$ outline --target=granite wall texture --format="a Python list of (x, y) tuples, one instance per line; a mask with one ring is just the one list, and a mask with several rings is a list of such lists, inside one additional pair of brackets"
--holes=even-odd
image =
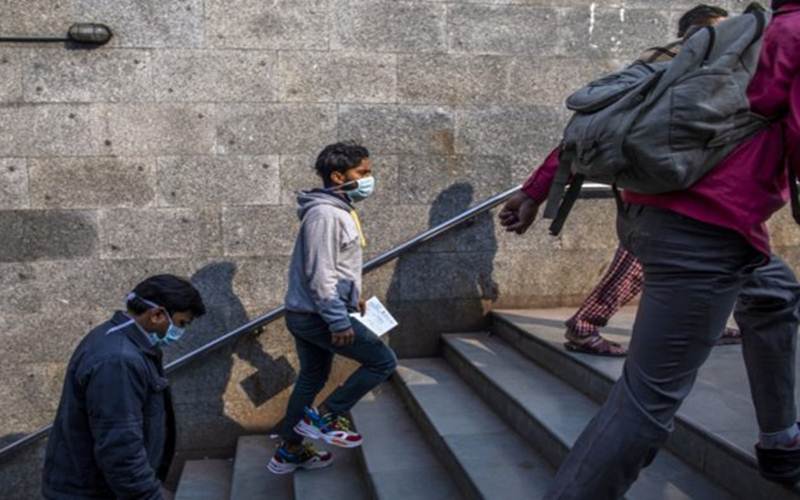
[[(338, 139), (359, 139), (372, 150), (379, 184), (376, 196), (361, 207), (372, 256), (521, 181), (556, 141), (567, 116), (560, 103), (570, 89), (629, 60), (642, 49), (670, 39), (680, 12), (694, 2), (657, 0), (600, 1), (576, 0), (391, 0), (0, 0), (0, 35), (64, 33), (72, 22), (104, 22), (116, 33), (110, 45), (92, 51), (65, 45), (2, 45), (0, 53), (0, 446), (49, 422), (56, 409), (64, 367), (73, 347), (91, 326), (105, 319), (135, 283), (150, 274), (169, 271), (191, 277), (203, 291), (211, 310), (171, 358), (281, 303), (287, 262), (297, 224), (292, 193), (317, 184), (310, 165), (322, 146)], [(615, 246), (613, 203), (606, 201), (582, 201), (561, 238), (550, 238), (540, 223), (524, 238), (505, 236), (489, 214), (369, 275), (365, 292), (382, 297), (403, 323), (390, 341), (403, 357), (434, 354), (437, 332), (481, 328), (486, 311), (493, 307), (548, 306), (576, 303), (602, 272)], [(173, 377), (179, 415), (181, 456), (230, 455), (237, 434), (263, 431), (276, 424), (298, 366), (290, 337), (278, 323), (259, 336), (242, 341)], [(42, 450), (35, 447), (0, 465), (1, 497), (35, 498)], [(799, 262), (800, 234), (783, 214), (774, 227), (779, 248), (793, 263)], [(348, 372), (347, 364), (340, 364), (336, 380)], [(746, 2), (724, 1), (735, 9)]]

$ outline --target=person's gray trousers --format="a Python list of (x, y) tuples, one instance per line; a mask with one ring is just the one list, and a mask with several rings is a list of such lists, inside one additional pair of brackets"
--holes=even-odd
[(641, 261), (645, 276), (644, 287), (622, 376), (597, 414), (582, 433), (559, 469), (546, 499), (616, 499), (622, 497), (637, 477), (640, 470), (651, 462), (673, 428), (673, 417), (693, 386), (699, 368), (708, 357), (736, 304), (735, 318), (743, 334), (743, 351), (759, 425), (762, 432), (776, 432), (790, 427), (796, 420), (794, 364), (800, 288), (792, 271), (780, 258), (772, 256), (768, 263), (739, 233), (691, 219), (670, 211), (650, 207), (625, 206), (619, 215), (618, 230), (621, 243)]

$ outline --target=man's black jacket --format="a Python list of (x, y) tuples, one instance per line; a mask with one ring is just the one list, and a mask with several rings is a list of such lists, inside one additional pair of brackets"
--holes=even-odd
[(43, 476), (43, 495), (50, 499), (76, 500), (109, 498), (161, 500), (160, 481), (165, 479), (175, 448), (175, 421), (168, 381), (164, 376), (161, 351), (152, 345), (142, 330), (123, 313), (117, 312), (110, 320), (91, 331), (77, 347), (68, 366), (62, 395), (53, 429), (50, 433)]

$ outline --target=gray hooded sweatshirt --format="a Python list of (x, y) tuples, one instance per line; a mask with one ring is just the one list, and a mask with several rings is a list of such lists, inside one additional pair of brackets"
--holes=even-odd
[(331, 332), (340, 332), (351, 327), (349, 313), (357, 311), (361, 292), (362, 269), (363, 261), (362, 253), (363, 237), (353, 207), (343, 199), (335, 195), (321, 191), (302, 192), (298, 197), (298, 214), (301, 220), (301, 227), (295, 243), (290, 266), (288, 289), (285, 299), (287, 311), (318, 314), (326, 321)]

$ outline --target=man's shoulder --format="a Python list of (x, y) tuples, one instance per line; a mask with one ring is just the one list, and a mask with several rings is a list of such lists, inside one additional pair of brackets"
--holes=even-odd
[(326, 204), (320, 204), (308, 209), (303, 218), (302, 223), (327, 222), (334, 223), (344, 221), (351, 219), (350, 213), (343, 208), (337, 206)]
[(107, 348), (108, 339), (105, 338), (109, 329), (115, 326), (112, 320), (110, 319), (93, 327), (83, 338), (75, 349), (73, 356), (74, 359), (78, 358), (85, 361), (90, 359), (97, 355), (99, 351)]
[(95, 327), (82, 342), (76, 352), (81, 357), (77, 361), (79, 371), (86, 372), (107, 364), (116, 364), (122, 366), (142, 367), (145, 360), (142, 353), (128, 337), (125, 326), (116, 331), (112, 330), (117, 326), (113, 322), (109, 321)]
[(347, 214), (348, 210), (343, 206), (336, 205), (329, 203), (320, 203), (311, 207), (310, 206), (306, 212), (306, 215), (313, 214), (322, 214), (336, 216), (340, 214)]
[(120, 378), (126, 380), (134, 379), (137, 380), (145, 380), (149, 371), (147, 365), (147, 360), (139, 353), (133, 350), (124, 348), (118, 350), (99, 352), (87, 357), (80, 370), (76, 374), (83, 385), (94, 377), (99, 376), (104, 378), (111, 377), (115, 379)]

